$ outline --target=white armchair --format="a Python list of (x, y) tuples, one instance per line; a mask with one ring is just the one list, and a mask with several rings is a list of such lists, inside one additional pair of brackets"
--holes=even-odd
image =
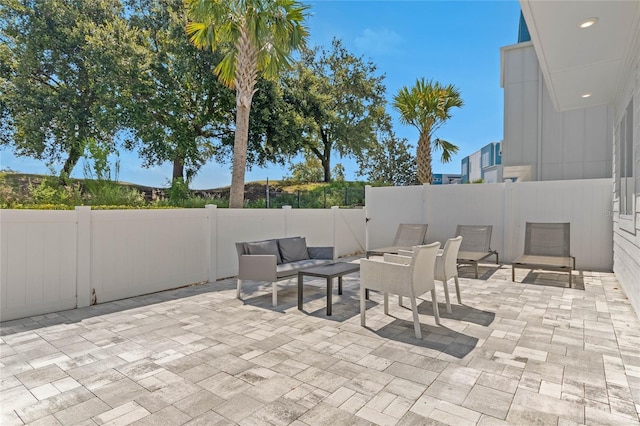
[(417, 298), (427, 292), (431, 291), (434, 314), (436, 324), (440, 324), (434, 281), (435, 261), (441, 243), (437, 242), (427, 245), (415, 246), (411, 257), (385, 254), (383, 262), (361, 259), (361, 273), (360, 300), (361, 325), (366, 327), (366, 303), (365, 292), (369, 289), (384, 292), (384, 313), (388, 315), (388, 293), (395, 294), (401, 297), (406, 296), (410, 298), (413, 315), (415, 334), (417, 338), (421, 338), (421, 332), (417, 307)]
[(448, 280), (454, 277), (457, 299), (459, 304), (461, 304), (461, 298), (458, 279), (457, 259), (458, 253), (463, 239), (462, 235), (457, 237), (447, 240), (441, 254), (437, 256), (435, 264), (435, 279), (443, 282), (445, 295), (447, 312), (452, 313), (448, 288)]

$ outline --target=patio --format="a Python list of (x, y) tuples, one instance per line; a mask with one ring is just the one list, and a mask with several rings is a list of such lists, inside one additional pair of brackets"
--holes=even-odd
[(435, 326), (429, 300), (420, 304), (423, 340), (414, 338), (410, 310), (398, 307), (393, 297), (389, 316), (382, 315), (381, 294), (372, 294), (367, 313), (367, 328), (360, 327), (357, 274), (345, 276), (343, 296), (334, 295), (333, 317), (325, 316), (324, 280), (305, 280), (305, 311), (297, 311), (295, 279), (280, 288), (280, 306), (272, 308), (269, 287), (246, 281), (244, 303), (235, 298), (235, 280), (231, 279), (45, 315), (1, 323), (1, 424), (24, 424), (243, 424), (291, 424), (295, 425), (392, 424), (639, 424), (640, 398), (640, 323), (613, 274), (581, 271), (575, 276), (574, 289), (566, 289), (567, 275), (517, 269), (517, 283), (510, 282), (511, 267), (485, 264), (477, 281), (471, 267), (461, 267), (462, 306), (453, 302), (453, 314), (446, 314), (442, 286), (438, 285), (442, 327)]

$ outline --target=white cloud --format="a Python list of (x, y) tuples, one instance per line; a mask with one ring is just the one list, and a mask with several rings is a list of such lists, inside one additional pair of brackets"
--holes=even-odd
[(364, 53), (371, 54), (388, 54), (396, 52), (405, 40), (397, 33), (395, 31), (384, 28), (376, 30), (366, 28), (355, 40), (356, 47)]

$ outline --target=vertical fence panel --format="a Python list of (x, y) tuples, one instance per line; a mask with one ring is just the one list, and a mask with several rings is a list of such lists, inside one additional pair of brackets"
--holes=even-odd
[(1, 229), (0, 278), (1, 295), (0, 306), (0, 320), (4, 321), (27, 316), (74, 308), (76, 303), (76, 212), (66, 211), (3, 210), (0, 214)]
[(237, 252), (235, 246), (236, 242), (256, 241), (274, 238), (280, 238), (285, 236), (285, 212), (281, 209), (217, 209), (217, 264), (216, 269), (218, 279), (237, 275), (238, 267)]
[(172, 210), (92, 211), (91, 230), (91, 286), (96, 292), (98, 303), (165, 290), (208, 280), (209, 269), (207, 256), (209, 240), (207, 230), (207, 218), (205, 209), (182, 209)]
[(426, 223), (423, 212), (423, 186), (408, 186), (406, 187), (387, 187), (369, 188), (368, 193), (371, 197), (366, 199), (366, 215), (369, 220), (366, 225), (367, 229), (368, 249), (388, 245), (393, 241), (399, 223)]
[(370, 247), (388, 245), (393, 239), (393, 235), (399, 223), (406, 223), (424, 212), (425, 222), (429, 224), (427, 237), (429, 241), (444, 241), (454, 235), (457, 224), (493, 225), (492, 248), (499, 250), (501, 261), (510, 262), (523, 253), (525, 222), (571, 222), (571, 242), (572, 254), (576, 257), (577, 269), (612, 270), (613, 236), (610, 212), (612, 200), (610, 179), (593, 179), (589, 180), (529, 182), (496, 184), (432, 186), (421, 188), (424, 193), (424, 203), (423, 207), (411, 206), (412, 214), (407, 214), (404, 209), (420, 197), (413, 188), (388, 188), (384, 191), (372, 188), (366, 200), (368, 217), (381, 219), (377, 224), (369, 222), (368, 235)]

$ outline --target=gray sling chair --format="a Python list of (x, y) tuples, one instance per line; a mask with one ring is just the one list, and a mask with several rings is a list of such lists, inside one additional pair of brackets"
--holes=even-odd
[(572, 288), (572, 272), (575, 268), (575, 257), (571, 256), (570, 251), (570, 223), (534, 223), (526, 222), (524, 254), (512, 262), (512, 281), (515, 281), (515, 268), (533, 269), (536, 268), (564, 272), (569, 272), (569, 287)]
[(499, 256), (497, 251), (490, 248), (492, 232), (492, 226), (488, 225), (458, 225), (456, 231), (456, 236), (462, 236), (463, 240), (458, 253), (458, 263), (463, 264), (471, 264), (475, 266), (475, 278), (478, 279), (478, 263), (483, 260), (491, 256), (495, 255), (497, 265), (499, 262)]
[(370, 255), (383, 255), (386, 253), (397, 254), (399, 250), (411, 250), (413, 246), (426, 244), (426, 240), (427, 224), (399, 224), (394, 240), (391, 246), (382, 247), (366, 251), (366, 256), (368, 259)]

